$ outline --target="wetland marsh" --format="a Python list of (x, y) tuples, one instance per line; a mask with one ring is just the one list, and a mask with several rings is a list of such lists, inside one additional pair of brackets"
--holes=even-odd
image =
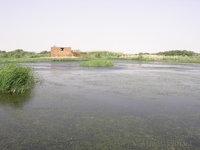
[(18, 149), (22, 150), (29, 149), (69, 149), (76, 150), (83, 149), (87, 150), (100, 149), (110, 150), (117, 149), (126, 150), (139, 149), (178, 149), (183, 150), (196, 149), (200, 149), (200, 93), (200, 64), (157, 62), (148, 62), (129, 60), (113, 60), (115, 66), (109, 67), (83, 67), (78, 65), (82, 62), (48, 62), (22, 63), (22, 65), (31, 66), (43, 81), (35, 84), (33, 90), (20, 94), (0, 94), (0, 149)]

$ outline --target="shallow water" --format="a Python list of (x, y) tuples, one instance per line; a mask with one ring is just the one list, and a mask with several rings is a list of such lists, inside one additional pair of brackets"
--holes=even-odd
[(36, 83), (33, 90), (20, 95), (14, 95), (0, 94), (0, 149), (75, 149), (73, 150), (82, 149), (147, 149), (200, 149), (200, 93), (200, 64), (173, 63), (155, 62), (145, 62), (126, 60), (114, 60), (114, 67), (81, 67), (77, 65), (81, 62), (56, 62), (26, 63), (22, 65), (32, 66), (42, 82)]

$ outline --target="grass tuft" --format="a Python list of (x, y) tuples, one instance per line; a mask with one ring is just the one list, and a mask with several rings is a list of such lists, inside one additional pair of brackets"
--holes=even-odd
[(102, 60), (89, 60), (91, 61), (86, 61), (81, 63), (80, 66), (87, 66), (100, 67), (113, 66), (113, 62), (112, 61)]
[(35, 80), (32, 68), (30, 67), (23, 66), (15, 64), (7, 64), (0, 67), (0, 92), (7, 93), (22, 93), (31, 88), (32, 85), (34, 84)]

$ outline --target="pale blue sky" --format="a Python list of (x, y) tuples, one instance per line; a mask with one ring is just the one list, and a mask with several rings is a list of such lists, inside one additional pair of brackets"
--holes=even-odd
[(49, 50), (56, 42), (56, 46), (70, 47), (84, 51), (100, 50), (117, 51), (128, 53), (133, 53), (146, 52), (153, 53), (161, 51), (174, 50), (191, 50), (200, 53), (200, 0), (0, 0), (0, 50), (4, 50), (8, 51), (18, 49), (22, 49), (28, 51), (32, 51), (39, 52), (45, 50)]

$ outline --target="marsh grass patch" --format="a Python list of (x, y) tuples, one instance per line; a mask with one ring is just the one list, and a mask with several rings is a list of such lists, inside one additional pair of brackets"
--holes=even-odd
[(81, 63), (80, 66), (88, 66), (91, 67), (89, 66), (94, 67), (100, 67), (113, 66), (113, 62), (111, 61), (106, 60), (102, 60), (98, 59), (99, 60), (94, 60), (86, 61)]
[(0, 92), (5, 93), (22, 93), (31, 88), (35, 81), (34, 73), (32, 68), (27, 66), (23, 66), (18, 64), (7, 64), (0, 67)]

